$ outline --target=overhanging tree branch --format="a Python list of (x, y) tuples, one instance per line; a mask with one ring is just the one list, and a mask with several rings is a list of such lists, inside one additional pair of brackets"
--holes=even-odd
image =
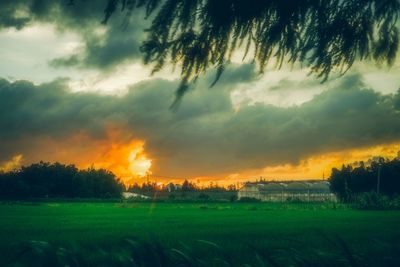
[(352, 66), (355, 61), (370, 60), (391, 66), (395, 60), (399, 45), (399, 36), (397, 24), (400, 11), (400, 4), (398, 0), (253, 0), (109, 0), (105, 13), (104, 23), (120, 6), (122, 11), (131, 11), (138, 8), (145, 8), (147, 16), (153, 15), (151, 27), (147, 30), (148, 34), (141, 48), (146, 64), (154, 64), (153, 72), (157, 72), (167, 64), (179, 65), (181, 72), (181, 84), (177, 91), (178, 99), (186, 92), (189, 83), (195, 81), (200, 74), (213, 67), (217, 68), (216, 78), (212, 85), (216, 83), (224, 71), (224, 66), (231, 60), (233, 52), (239, 49), (244, 49), (244, 59), (250, 51), (254, 51), (252, 57), (262, 73), (271, 61), (275, 58), (275, 67), (279, 69), (285, 62), (292, 64), (299, 62), (308, 67), (322, 82), (326, 81), (333, 70), (343, 74)]

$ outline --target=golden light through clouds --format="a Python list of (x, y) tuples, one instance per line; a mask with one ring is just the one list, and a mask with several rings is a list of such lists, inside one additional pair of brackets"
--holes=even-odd
[[(152, 177), (152, 168), (157, 169), (155, 165), (158, 161), (156, 155), (149, 156), (145, 150), (145, 140), (131, 139), (124, 132), (113, 129), (107, 132), (108, 138), (100, 142), (93, 140), (88, 136), (81, 134), (69, 141), (67, 140), (62, 144), (47, 141), (42, 145), (49, 150), (43, 150), (43, 154), (35, 154), (38, 158), (31, 159), (32, 155), (17, 154), (7, 160), (0, 163), (0, 171), (8, 171), (12, 169), (17, 169), (22, 165), (28, 165), (37, 161), (41, 158), (45, 161), (52, 162), (56, 161), (73, 163), (80, 168), (94, 167), (107, 169), (111, 171), (127, 185), (132, 184), (136, 182), (140, 184), (147, 181), (147, 175), (150, 175), (150, 181), (155, 181)], [(296, 164), (267, 165), (263, 168), (242, 170), (232, 173), (223, 173), (207, 176), (203, 176), (189, 175), (185, 178), (202, 185), (207, 185), (212, 182), (225, 186), (261, 178), (275, 180), (321, 179), (324, 175), (326, 180), (330, 175), (333, 167), (339, 168), (344, 164), (351, 164), (358, 161), (367, 161), (373, 157), (380, 156), (392, 159), (399, 156), (400, 142), (390, 143), (360, 148), (316, 154), (302, 159)], [(178, 177), (174, 178), (173, 174), (157, 173), (159, 175), (164, 175), (170, 178), (157, 178), (156, 182), (165, 183), (171, 182), (182, 183), (182, 179)], [(78, 146), (75, 144), (83, 144)]]
[(113, 143), (107, 151), (101, 155), (93, 165), (97, 168), (104, 168), (110, 170), (126, 184), (130, 184), (137, 181), (141, 178), (151, 173), (150, 169), (152, 164), (152, 160), (148, 158), (144, 151), (145, 142), (140, 140), (134, 140), (127, 143)]
[(129, 167), (132, 173), (133, 174), (139, 176), (143, 176), (149, 173), (150, 168), (152, 163), (150, 159), (147, 159), (144, 153), (143, 148), (144, 143), (142, 142), (135, 146), (131, 151), (129, 155)]
[(0, 173), (1, 171), (6, 172), (11, 171), (20, 167), (21, 167), (21, 163), (23, 158), (24, 157), (20, 154), (13, 156), (10, 160), (0, 164)]
[(392, 144), (379, 145), (355, 149), (349, 149), (336, 152), (324, 153), (303, 159), (297, 164), (285, 164), (273, 166), (268, 166), (262, 169), (250, 170), (239, 173), (231, 174), (229, 180), (247, 181), (251, 176), (253, 180), (258, 178), (261, 176), (266, 179), (283, 180), (321, 179), (324, 175), (325, 180), (330, 176), (332, 168), (341, 168), (342, 165), (352, 164), (363, 160), (366, 164), (369, 159), (379, 156), (391, 159), (399, 157), (400, 143), (390, 143)]

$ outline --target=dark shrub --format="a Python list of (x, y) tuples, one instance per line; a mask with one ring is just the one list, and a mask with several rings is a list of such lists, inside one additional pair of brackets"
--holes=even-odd
[(210, 198), (210, 196), (208, 194), (202, 193), (200, 195), (199, 193), (198, 199), (203, 200), (209, 200)]
[(370, 192), (366, 193), (363, 193), (357, 196), (354, 203), (355, 207), (359, 209), (372, 210), (394, 209), (399, 209), (400, 207), (400, 198), (399, 196), (389, 197), (384, 195), (380, 195), (375, 192)]
[(242, 197), (237, 201), (242, 202), (259, 202), (262, 200), (258, 199), (251, 197)]

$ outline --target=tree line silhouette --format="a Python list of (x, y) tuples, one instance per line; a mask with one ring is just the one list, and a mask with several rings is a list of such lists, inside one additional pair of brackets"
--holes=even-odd
[(211, 182), (206, 186), (199, 186), (198, 184), (194, 183), (187, 179), (185, 179), (181, 184), (177, 183), (176, 184), (172, 183), (164, 184), (160, 185), (155, 182), (151, 182), (149, 181), (141, 184), (135, 183), (129, 186), (126, 191), (141, 194), (153, 194), (157, 192), (201, 192), (205, 193), (210, 192), (229, 192), (227, 191), (233, 192), (237, 191), (237, 186), (234, 184), (228, 185), (227, 187), (221, 186), (216, 183)]
[(51, 198), (119, 198), (125, 189), (124, 185), (119, 181), (113, 173), (107, 170), (90, 168), (82, 170), (77, 169), (74, 165), (66, 165), (58, 163), (49, 164), (51, 163), (40, 162), (26, 167), (22, 167), (17, 170), (6, 172), (0, 172), (0, 198), (7, 199)]
[(384, 195), (392, 197), (400, 193), (400, 159), (398, 158), (391, 160), (380, 157), (374, 160), (370, 160), (370, 163), (360, 162), (355, 166), (349, 165), (343, 165), (341, 169), (333, 168), (332, 173), (329, 179), (331, 189), (338, 197), (341, 201), (350, 201), (356, 198), (359, 194), (367, 192), (375, 192), (378, 194)]

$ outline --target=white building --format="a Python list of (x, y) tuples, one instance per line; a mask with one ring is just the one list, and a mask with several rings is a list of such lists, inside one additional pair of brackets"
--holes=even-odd
[(143, 195), (135, 193), (129, 192), (123, 192), (122, 195), (123, 198), (126, 199), (150, 199), (150, 197)]
[(306, 201), (310, 202), (317, 201), (336, 201), (336, 197), (330, 190), (328, 181), (294, 181), (292, 182), (270, 182), (246, 183), (238, 192), (238, 199), (245, 198), (245, 197), (258, 199), (262, 201), (276, 201), (274, 202), (283, 201)]

